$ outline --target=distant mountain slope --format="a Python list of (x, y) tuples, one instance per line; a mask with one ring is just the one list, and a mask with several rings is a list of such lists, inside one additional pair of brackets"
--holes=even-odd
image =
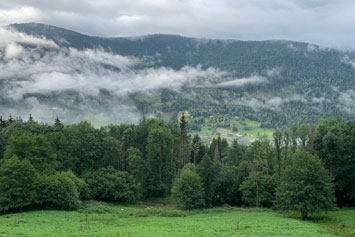
[[(44, 37), (55, 42), (59, 47), (42, 50), (39, 60), (48, 63), (45, 59), (52, 57), (51, 61), (60, 54), (67, 55), (66, 60), (73, 60), (60, 68), (56, 68), (41, 75), (41, 81), (44, 76), (53, 77), (54, 73), (61, 73), (62, 79), (55, 79), (57, 84), (66, 80), (76, 83), (90, 77), (90, 86), (97, 90), (90, 95), (74, 86), (42, 87), (38, 78), (32, 79), (37, 87), (26, 92), (21, 91), (22, 99), (35, 98), (38, 108), (44, 105), (53, 115), (62, 113), (66, 115), (81, 118), (83, 111), (90, 111), (90, 119), (97, 109), (101, 117), (94, 116), (98, 120), (106, 119), (104, 123), (119, 121), (130, 121), (130, 116), (115, 114), (113, 119), (109, 107), (121, 105), (129, 106), (133, 117), (145, 115), (160, 116), (175, 119), (177, 111), (188, 110), (192, 115), (191, 125), (200, 127), (202, 117), (218, 116), (226, 128), (230, 128), (235, 116), (261, 122), (263, 127), (277, 127), (299, 122), (313, 122), (319, 118), (340, 115), (349, 119), (355, 119), (355, 54), (321, 47), (306, 43), (287, 41), (248, 41), (201, 39), (190, 38), (174, 35), (153, 35), (131, 38), (103, 38), (89, 36), (57, 27), (34, 23), (10, 25), (13, 29), (39, 38)], [(13, 73), (11, 78), (4, 78), (14, 87), (13, 79), (27, 76)], [(7, 98), (2, 98), (2, 104), (6, 107), (10, 103), (20, 103)], [(98, 51), (103, 59), (99, 62), (93, 61), (90, 65), (85, 58), (96, 61)], [(98, 83), (94, 78), (104, 78), (105, 83)], [(133, 86), (124, 93), (123, 85)], [(77, 54), (65, 49), (76, 48)], [(125, 80), (125, 83), (115, 84), (118, 80)], [(34, 83), (28, 83), (27, 87), (32, 88)], [(63, 112), (53, 112), (53, 106), (58, 110)], [(26, 48), (26, 43), (17, 43)], [(96, 53), (87, 53), (88, 48)], [(94, 74), (88, 74), (96, 67)], [(8, 60), (2, 64), (8, 66)], [(12, 110), (4, 109), (6, 113)], [(76, 68), (75, 63), (80, 62)]]

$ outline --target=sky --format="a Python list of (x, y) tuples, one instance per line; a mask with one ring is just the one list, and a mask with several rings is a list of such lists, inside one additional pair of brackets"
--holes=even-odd
[(193, 37), (248, 40), (263, 40), (276, 39), (300, 41), (346, 50), (355, 50), (355, 0), (349, 0), (63, 0), (59, 1), (41, 0), (0, 0), (0, 25), (5, 25), (13, 23), (34, 22), (49, 24), (77, 31), (86, 34), (107, 37), (136, 36), (158, 33), (171, 34), (176, 34)]

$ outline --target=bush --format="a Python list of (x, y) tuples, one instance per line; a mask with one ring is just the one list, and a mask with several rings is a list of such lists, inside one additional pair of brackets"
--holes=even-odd
[(134, 178), (126, 172), (121, 172), (117, 170), (112, 167), (102, 168), (98, 170), (93, 172), (89, 172), (84, 175), (86, 181), (89, 187), (89, 197), (96, 200), (111, 201), (116, 201), (126, 203), (134, 203), (139, 199), (140, 195), (138, 186), (135, 182)]
[(184, 209), (188, 210), (202, 207), (204, 204), (204, 193), (202, 181), (199, 175), (195, 172), (189, 169), (185, 169), (176, 183), (173, 187), (172, 192), (174, 197), (179, 201), (179, 205)]
[(19, 209), (30, 206), (36, 204), (37, 200), (37, 192), (39, 178), (39, 174), (36, 170), (27, 159), (20, 160), (15, 155), (10, 158), (5, 159), (3, 163), (0, 167), (0, 211), (6, 211), (15, 209)]
[(80, 212), (94, 214), (110, 213), (117, 214), (118, 211), (111, 207), (108, 203), (95, 201), (93, 200), (88, 200), (90, 201), (85, 201), (82, 206)]
[(84, 180), (78, 177), (70, 170), (65, 172), (64, 171), (65, 176), (71, 179), (75, 184), (81, 200), (87, 199), (89, 195), (89, 191), (88, 186)]
[(45, 208), (62, 209), (67, 210), (74, 209), (78, 209), (80, 205), (80, 202), (78, 188), (76, 184), (73, 180), (73, 174), (70, 172), (66, 172), (62, 173), (56, 173), (55, 175), (47, 176), (43, 176), (40, 183), (40, 201), (43, 207)]

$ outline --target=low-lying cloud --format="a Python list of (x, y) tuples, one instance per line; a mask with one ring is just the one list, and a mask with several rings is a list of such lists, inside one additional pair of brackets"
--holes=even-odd
[(240, 87), (244, 86), (248, 84), (258, 84), (265, 83), (267, 82), (267, 78), (260, 76), (257, 75), (246, 78), (236, 79), (219, 83), (213, 86), (216, 87), (222, 87), (220, 88), (227, 87)]
[[(129, 93), (152, 91), (163, 88), (175, 90), (179, 91), (183, 85), (195, 85), (201, 78), (212, 80), (223, 75), (223, 72), (213, 68), (203, 69), (200, 67), (184, 67), (179, 70), (163, 67), (157, 68), (135, 69), (140, 62), (137, 58), (122, 56), (98, 49), (93, 49), (79, 50), (72, 48), (61, 48), (51, 41), (44, 39), (31, 36), (1, 29), (3, 39), (0, 45), (0, 57), (3, 61), (0, 65), (0, 69), (3, 73), (0, 76), (0, 80), (5, 81), (6, 91), (3, 91), (4, 95), (13, 99), (18, 100), (28, 93), (48, 93), (59, 91), (73, 90), (86, 95), (94, 96), (99, 94), (101, 89), (109, 90), (113, 95), (125, 95)], [(53, 47), (54, 49), (48, 51), (44, 48), (40, 47), (24, 47), (20, 43), (29, 43)], [(19, 78), (14, 81), (13, 78)]]
[[(119, 55), (99, 49), (78, 50), (73, 48), (60, 47), (52, 41), (43, 38), (31, 36), (6, 28), (0, 28), (0, 80), (1, 86), (0, 91), (3, 99), (9, 100), (16, 104), (15, 109), (1, 107), (1, 115), (6, 116), (10, 112), (15, 115), (16, 109), (22, 102), (21, 111), (29, 112), (40, 107), (46, 115), (69, 116), (77, 113), (73, 112), (64, 112), (53, 105), (44, 105), (42, 101), (34, 100), (36, 94), (47, 95), (68, 92), (76, 92), (81, 98), (78, 107), (83, 106), (84, 97), (103, 99), (109, 103), (114, 104), (121, 99), (121, 105), (134, 106), (126, 99), (128, 94), (153, 92), (162, 89), (168, 89), (176, 91), (180, 91), (184, 86), (193, 87), (205, 81), (218, 81), (227, 74), (214, 68), (203, 69), (199, 66), (195, 67), (185, 66), (179, 70), (163, 67), (139, 68), (141, 61), (137, 58)], [(83, 110), (94, 111), (94, 107), (101, 107), (86, 104)], [(42, 120), (48, 121), (48, 117), (40, 115)], [(68, 98), (69, 101), (62, 104), (70, 104), (72, 99)], [(128, 108), (120, 108), (121, 112)], [(106, 95), (101, 95), (104, 90)], [(28, 102), (28, 97), (32, 98)]]
[(271, 110), (277, 112), (282, 110), (282, 106), (286, 105), (286, 104), (294, 102), (306, 104), (313, 102), (314, 103), (319, 103), (319, 101), (316, 102), (307, 100), (308, 99), (304, 96), (299, 94), (294, 94), (290, 96), (285, 98), (278, 97), (268, 98), (260, 97), (262, 98), (257, 98), (246, 96), (248, 97), (244, 97), (240, 100), (239, 104), (248, 106), (252, 108), (256, 111), (258, 111), (262, 109), (266, 109)]
[(347, 55), (343, 57), (342, 60), (343, 62), (350, 65), (354, 67), (355, 70), (355, 59), (352, 59)]
[(355, 91), (352, 89), (350, 89), (340, 93), (339, 97), (339, 101), (338, 108), (342, 111), (347, 113), (351, 115), (355, 115)]
[[(164, 67), (154, 67), (154, 61), (151, 62), (152, 67), (146, 69), (147, 61), (143, 62), (138, 58), (127, 56), (118, 55), (99, 48), (95, 49), (78, 50), (70, 47), (60, 47), (54, 42), (45, 38), (26, 35), (9, 28), (0, 28), (0, 115), (5, 116), (11, 115), (26, 118), (31, 113), (36, 119), (46, 122), (52, 122), (58, 115), (64, 122), (71, 123), (89, 119), (98, 125), (113, 123), (131, 122), (136, 123), (144, 116), (138, 109), (129, 95), (136, 93), (145, 93), (156, 92), (162, 89), (167, 89), (179, 92), (187, 88), (241, 88), (253, 84), (266, 84), (275, 78), (280, 78), (281, 68), (276, 67), (265, 71), (260, 74), (252, 74), (248, 77), (240, 78), (233, 78), (230, 73), (212, 67), (208, 68), (185, 66), (178, 70)], [(316, 106), (329, 101), (329, 98), (321, 97), (310, 98), (299, 94), (295, 94), (286, 98), (274, 97), (251, 96), (247, 95), (232, 102), (236, 105), (245, 105), (251, 107), (255, 110), (268, 109), (276, 112), (281, 111), (282, 107), (290, 103), (296, 102)], [(341, 92), (335, 87), (338, 92), (339, 109), (348, 114), (354, 114), (355, 94), (354, 89)], [(217, 104), (222, 101), (214, 101), (206, 95), (206, 100)], [(350, 58), (345, 58), (344, 62), (351, 63)]]

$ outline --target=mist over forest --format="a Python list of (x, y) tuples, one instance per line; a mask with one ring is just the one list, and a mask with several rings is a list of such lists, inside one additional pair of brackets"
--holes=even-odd
[(188, 38), (174, 35), (154, 35), (126, 38), (107, 38), (93, 37), (48, 25), (30, 23), (6, 26), (0, 29), (0, 80), (1, 86), (0, 115), (6, 119), (9, 115), (26, 119), (30, 114), (41, 122), (52, 123), (58, 116), (65, 124), (87, 120), (96, 126), (107, 125), (111, 123), (137, 123), (145, 117), (159, 117), (169, 121), (176, 121), (178, 111), (188, 111), (194, 118), (223, 115), (228, 120), (232, 120), (235, 116), (259, 122), (264, 127), (276, 128), (302, 122), (315, 122), (320, 118), (329, 118), (337, 115), (354, 120), (355, 84), (355, 53), (326, 48), (311, 44), (288, 41), (247, 41)]
[(87, 0), (63, 1), (12, 0), (0, 2), (0, 236), (120, 236), (175, 237), (198, 236), (294, 236), (355, 237), (355, 0), (247, 0), (181, 0), (177, 1), (165, 0)]

